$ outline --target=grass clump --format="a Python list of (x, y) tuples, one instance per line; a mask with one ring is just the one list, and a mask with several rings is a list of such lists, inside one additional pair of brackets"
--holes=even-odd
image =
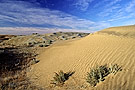
[(116, 64), (112, 65), (109, 67), (109, 72), (112, 73), (116, 74), (118, 71), (122, 71), (122, 68)]
[(75, 72), (70, 71), (65, 73), (61, 70), (57, 73), (55, 71), (55, 76), (54, 76), (52, 81), (51, 84), (54, 84), (56, 86), (62, 86), (65, 82), (65, 81), (69, 79), (69, 77), (73, 75)]
[(93, 86), (93, 87), (97, 85), (97, 83), (101, 82), (99, 81), (104, 81), (106, 76), (112, 73), (116, 74), (117, 72), (122, 70), (121, 67), (120, 67), (116, 64), (110, 66), (108, 67), (107, 65), (97, 66), (96, 68), (89, 70), (91, 71), (87, 73), (86, 81), (92, 86)]

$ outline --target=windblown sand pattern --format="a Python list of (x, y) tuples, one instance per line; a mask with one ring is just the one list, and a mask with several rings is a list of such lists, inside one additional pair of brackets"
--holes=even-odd
[[(115, 75), (112, 74), (106, 77), (104, 81), (100, 83), (95, 87), (94, 88), (90, 87), (85, 88), (85, 89), (92, 90), (135, 90), (135, 37), (135, 26), (126, 26), (122, 27), (118, 27), (110, 28), (97, 32), (79, 40), (77, 40), (69, 42), (65, 42), (58, 44), (56, 44), (50, 47), (46, 50), (42, 52), (42, 53), (39, 57), (40, 62), (32, 67), (32, 71), (30, 73), (31, 79), (35, 78), (36, 84), (38, 84), (42, 86), (48, 86), (50, 83), (54, 74), (54, 72), (61, 70), (65, 71), (65, 72), (70, 70), (75, 71), (75, 74), (67, 81), (67, 85), (84, 85), (86, 84), (85, 77), (90, 68), (95, 67), (98, 65), (111, 64), (117, 64), (121, 66), (123, 70)], [(76, 90), (78, 89), (74, 89), (72, 90)], [(84, 89), (83, 87), (82, 90)]]

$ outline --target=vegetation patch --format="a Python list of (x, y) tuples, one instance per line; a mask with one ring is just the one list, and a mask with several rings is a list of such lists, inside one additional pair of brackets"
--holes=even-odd
[(72, 76), (75, 72), (70, 71), (65, 73), (61, 70), (57, 73), (55, 71), (55, 76), (54, 76), (52, 81), (51, 84), (54, 84), (56, 86), (63, 86), (63, 84), (66, 83), (64, 82), (68, 80), (70, 76)]
[(114, 73), (115, 75), (118, 71), (122, 71), (122, 69), (119, 65), (115, 64), (114, 64), (110, 66), (109, 69), (109, 73)]
[(92, 86), (94, 87), (95, 86), (101, 81), (104, 81), (106, 76), (112, 73), (116, 74), (118, 71), (122, 71), (122, 68), (117, 65), (118, 64), (114, 64), (109, 66), (105, 65), (97, 66), (97, 67), (90, 70), (91, 71), (87, 73), (86, 81)]
[(32, 83), (27, 76), (27, 74), (26, 74), (29, 67), (30, 67), (31, 63), (32, 62), (38, 63), (38, 61), (32, 61), (34, 60), (35, 60), (35, 54), (23, 51), (22, 49), (16, 48), (0, 48), (0, 90), (32, 90), (36, 88), (37, 89), (39, 89), (39, 87), (33, 85)]

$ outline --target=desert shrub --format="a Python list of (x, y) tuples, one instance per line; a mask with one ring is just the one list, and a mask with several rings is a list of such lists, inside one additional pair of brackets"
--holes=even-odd
[(65, 81), (69, 79), (69, 77), (73, 75), (75, 72), (70, 71), (65, 73), (61, 70), (57, 73), (55, 71), (55, 76), (54, 76), (52, 81), (51, 84), (54, 84), (56, 86), (62, 86), (65, 82)]
[(119, 65), (115, 64), (111, 65), (109, 68), (109, 72), (112, 73), (116, 74), (118, 71), (122, 71), (122, 69)]
[(48, 40), (48, 44), (52, 44), (53, 41), (52, 40)]
[(50, 46), (48, 45), (50, 44), (47, 44), (43, 46), (47, 47)]
[(58, 33), (53, 33), (55, 35)]
[(93, 85), (93, 87), (97, 85), (97, 83), (101, 82), (99, 81), (104, 81), (106, 76), (112, 73), (116, 74), (117, 72), (122, 70), (121, 67), (120, 67), (116, 64), (114, 64), (108, 67), (107, 65), (97, 66), (96, 68), (89, 70), (91, 71), (87, 73), (86, 80), (92, 87)]
[(91, 69), (90, 72), (87, 73), (87, 76), (86, 81), (92, 86), (96, 86), (96, 85), (99, 81), (103, 81), (105, 76), (107, 76), (109, 74), (109, 70), (107, 66), (108, 65), (102, 65), (104, 66), (99, 66), (98, 68), (98, 65), (95, 69)]
[(40, 44), (39, 47), (44, 47), (44, 45)]
[(43, 43), (46, 43), (46, 41), (43, 41)]

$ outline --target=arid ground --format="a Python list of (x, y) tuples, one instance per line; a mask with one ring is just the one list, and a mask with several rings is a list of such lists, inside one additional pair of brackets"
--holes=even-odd
[[(46, 90), (135, 90), (135, 25), (131, 26), (127, 26), (115, 27), (108, 28), (94, 33), (92, 33), (87, 36), (82, 38), (66, 40), (64, 39), (52, 44), (48, 47), (45, 46), (47, 45), (42, 43), (43, 41), (38, 43), (32, 44), (33, 42), (26, 44), (19, 44), (16, 46), (21, 45), (27, 45), (30, 47), (35, 47), (39, 46), (40, 47), (36, 48), (36, 53), (37, 51), (39, 52), (37, 56), (36, 55), (36, 60), (39, 60), (39, 62), (30, 66), (30, 68), (27, 72), (27, 76), (32, 83), (33, 81), (33, 85), (43, 88)], [(121, 66), (122, 70), (123, 71), (118, 72), (115, 74), (110, 74), (105, 77), (103, 81), (99, 82), (96, 86), (93, 87), (89, 85), (86, 81), (87, 72), (90, 72), (90, 69), (98, 66), (105, 65), (105, 64), (109, 65), (114, 64)], [(71, 76), (70, 76), (68, 80), (65, 81), (64, 85), (60, 87), (58, 86), (54, 86), (50, 84), (55, 74), (54, 72), (57, 72), (61, 70), (65, 72), (72, 71), (76, 72)], [(9, 46), (10, 46), (12, 39), (9, 41), (4, 41), (2, 44), (6, 45), (7, 42)], [(63, 35), (61, 38), (65, 38)], [(16, 44), (12, 44), (13, 47)], [(33, 41), (36, 42), (38, 41)], [(39, 45), (42, 44), (44, 45)]]
[[(36, 78), (35, 83), (42, 86), (42, 87), (46, 87), (50, 85), (50, 81), (54, 78), (51, 78), (54, 76), (54, 72), (59, 72), (57, 71), (62, 70), (66, 72), (69, 71), (75, 71), (75, 74), (72, 75), (69, 80), (66, 81), (65, 86), (66, 87), (61, 88), (57, 88), (61, 90), (64, 89), (68, 89), (72, 88), (72, 90), (84, 89), (95, 90), (134, 90), (135, 88), (135, 36), (135, 26), (125, 26), (123, 27), (117, 27), (105, 29), (95, 33), (89, 35), (81, 39), (73, 41), (68, 42), (58, 43), (50, 47), (46, 50), (42, 51), (42, 53), (37, 58), (41, 61), (35, 65), (33, 65), (30, 74), (31, 79)], [(117, 64), (121, 66), (123, 70), (114, 75), (112, 74), (108, 75), (103, 82), (101, 82), (95, 87), (91, 87), (86, 83), (85, 79), (87, 72), (89, 72), (91, 68), (95, 67), (98, 65), (103, 65), (106, 64)]]

